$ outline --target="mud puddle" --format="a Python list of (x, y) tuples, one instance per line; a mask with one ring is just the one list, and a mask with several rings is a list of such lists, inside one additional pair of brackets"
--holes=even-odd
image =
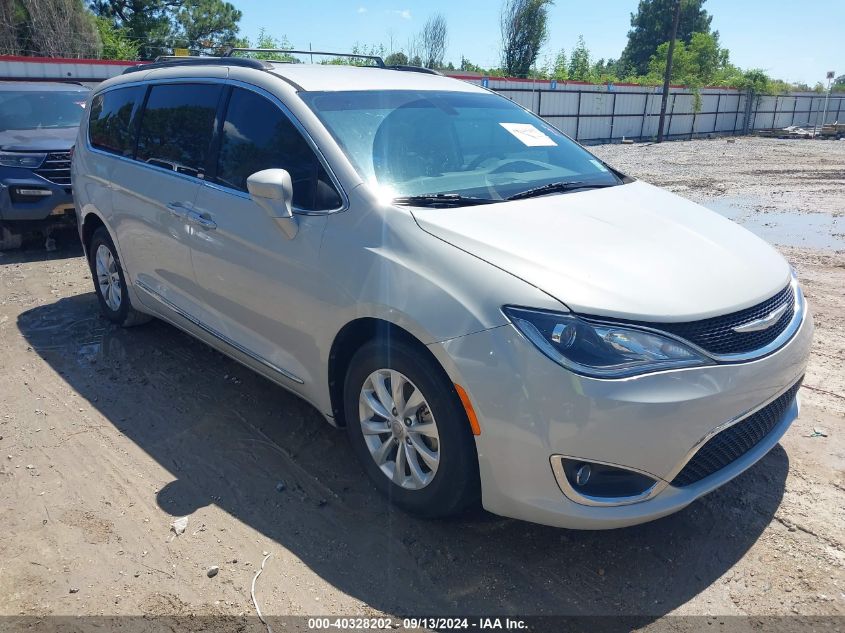
[(767, 241), (777, 245), (829, 250), (838, 250), (845, 249), (845, 217), (838, 217), (824, 213), (803, 213), (796, 211), (769, 211), (763, 212), (756, 210), (764, 201), (753, 196), (727, 196), (705, 201), (705, 206), (738, 223)]

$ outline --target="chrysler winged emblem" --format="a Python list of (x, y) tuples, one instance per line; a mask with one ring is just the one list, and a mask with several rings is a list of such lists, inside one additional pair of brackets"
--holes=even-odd
[(766, 316), (746, 323), (741, 324), (732, 328), (733, 332), (742, 333), (754, 332), (767, 329), (777, 323), (781, 317), (788, 308), (788, 304), (784, 304)]

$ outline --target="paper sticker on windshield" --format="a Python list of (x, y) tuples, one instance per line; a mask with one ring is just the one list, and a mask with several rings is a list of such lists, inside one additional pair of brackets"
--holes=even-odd
[(526, 146), (557, 146), (556, 142), (532, 124), (514, 123), (505, 123), (503, 122), (499, 124), (509, 132)]
[(594, 159), (590, 159), (590, 162), (601, 171), (603, 172), (607, 172), (609, 170), (599, 161)]

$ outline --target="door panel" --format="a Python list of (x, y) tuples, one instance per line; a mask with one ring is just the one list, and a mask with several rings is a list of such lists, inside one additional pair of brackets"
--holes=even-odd
[(313, 378), (308, 368), (316, 365), (319, 357), (317, 347), (309, 330), (313, 310), (321, 309), (315, 291), (321, 284), (317, 258), (327, 215), (299, 216), (299, 231), (294, 239), (288, 239), (275, 219), (249, 198), (205, 184), (200, 189), (195, 206), (196, 211), (210, 217), (217, 227), (213, 229), (196, 229), (190, 234), (197, 285), (195, 292), (201, 306), (197, 318), (219, 334), (247, 350), (281, 372), (291, 374), (303, 382), (311, 382)]
[[(124, 265), (133, 283), (142, 289), (160, 296), (182, 311), (192, 315), (197, 308), (194, 296), (195, 282), (191, 260), (190, 239), (197, 226), (192, 220), (193, 205), (207, 168), (215, 120), (224, 86), (218, 83), (167, 83), (152, 85), (141, 117), (134, 160), (119, 161), (113, 173), (115, 228), (124, 258)], [(160, 305), (143, 292), (138, 294), (141, 301), (160, 310)]]
[[(118, 160), (113, 169), (113, 204), (115, 233), (121, 246), (124, 268), (133, 283), (160, 295), (181, 309), (190, 307), (190, 292), (194, 280), (188, 239), (191, 228), (183, 216), (193, 205), (200, 185), (198, 181)], [(150, 301), (141, 292), (140, 299), (144, 304)], [(152, 308), (161, 308), (156, 303)]]
[[(341, 199), (323, 166), (300, 131), (277, 104), (254, 92), (235, 86), (229, 99), (227, 112), (219, 129), (219, 160), (210, 179), (200, 187), (194, 211), (214, 226), (192, 232), (193, 263), (203, 312), (198, 318), (220, 334), (269, 364), (307, 383), (314, 381), (313, 368), (322, 366), (319, 351), (313, 337), (314, 315), (325, 308), (320, 299), (320, 290), (327, 287), (318, 266), (318, 254), (328, 215), (319, 211), (340, 207)], [(298, 231), (293, 239), (288, 238), (277, 220), (251, 199), (247, 191), (246, 180), (252, 173), (271, 168), (285, 169), (292, 175), (294, 208), (308, 213), (297, 213)]]

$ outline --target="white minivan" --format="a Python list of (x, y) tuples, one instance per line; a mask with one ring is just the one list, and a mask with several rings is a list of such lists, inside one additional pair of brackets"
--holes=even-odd
[(134, 68), (95, 89), (72, 156), (72, 175), (80, 231), (103, 314), (116, 324), (135, 325), (155, 316), (184, 330), (309, 401), (333, 424), (346, 429), (355, 453), (377, 488), (403, 509), (427, 517), (448, 516), (477, 503), (497, 514), (567, 528), (613, 528), (647, 521), (675, 512), (749, 468), (773, 447), (799, 413), (797, 395), (808, 359), (813, 327), (809, 310), (790, 266), (773, 248), (744, 229), (701, 206), (618, 172), (540, 118), (482, 87), (408, 67), (293, 64), (226, 56), (163, 61)]

